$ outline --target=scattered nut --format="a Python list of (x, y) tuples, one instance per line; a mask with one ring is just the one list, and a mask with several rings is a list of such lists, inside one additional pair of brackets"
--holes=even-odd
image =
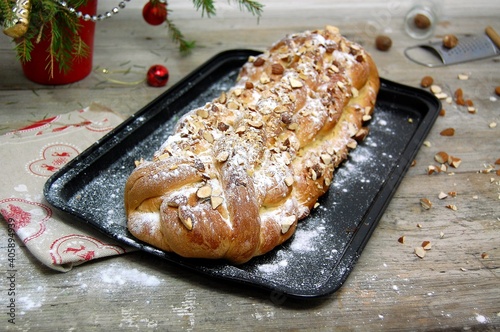
[(469, 76), (465, 74), (458, 74), (458, 79), (461, 80), (468, 80)]
[(463, 90), (460, 88), (459, 88), (455, 91), (454, 96), (455, 94), (455, 99), (457, 104), (463, 106), (465, 105), (465, 102), (463, 98)]
[(433, 83), (433, 78), (430, 76), (424, 76), (421, 81), (420, 85), (424, 88), (430, 87)]
[(406, 243), (405, 242), (405, 236), (402, 236), (398, 238), (398, 242), (402, 244)]
[(432, 248), (431, 243), (430, 241), (423, 241), (421, 245), (424, 250), (430, 250)]
[(415, 249), (414, 247), (414, 252), (416, 256), (420, 258), (424, 258), (426, 252), (425, 252), (424, 248), (420, 247), (416, 247)]
[(442, 42), (443, 40), (443, 46), (449, 49), (456, 47), (458, 44), (458, 39), (455, 35), (451, 34), (448, 34), (444, 36)]
[(432, 143), (431, 145), (431, 142), (426, 140), (426, 141), (423, 142), (423, 145), (427, 147), (431, 147)]
[(496, 128), (497, 127), (497, 123), (496, 122), (492, 122), (489, 124), (489, 128)]
[(445, 109), (441, 109), (439, 113), (439, 116), (445, 116), (446, 112), (446, 110)]
[(423, 208), (427, 210), (428, 210), (432, 207), (432, 203), (429, 199), (425, 198), (421, 198), (423, 199), (420, 199), (420, 203)]
[(448, 162), (449, 157), (447, 153), (443, 151), (441, 151), (437, 153), (436, 154), (434, 157), (435, 160), (439, 163), (443, 164), (447, 162)]
[(460, 158), (451, 156), (450, 157), (448, 161), (448, 164), (453, 167), (456, 168), (458, 168), (462, 161)]
[(489, 258), (489, 254), (485, 252), (484, 251), (481, 255), (481, 258), (484, 259), (488, 259)]
[(448, 195), (454, 198), (457, 196), (457, 192), (455, 191), (451, 191), (447, 193), (449, 194)]
[(428, 16), (424, 15), (425, 14), (418, 13), (414, 18), (414, 23), (417, 28), (420, 29), (424, 30), (429, 28), (431, 26), (431, 22)]
[(446, 193), (442, 192), (440, 192), (440, 195), (439, 193), (438, 197), (440, 200), (447, 198), (448, 196)]
[(455, 132), (455, 129), (453, 128), (447, 128), (443, 130), (440, 133), (441, 136), (454, 136)]
[(455, 206), (457, 205), (449, 204), (451, 205), (446, 205), (446, 208), (453, 210), (453, 211), (457, 211), (459, 209)]
[(430, 89), (433, 94), (438, 94), (442, 92), (442, 88), (440, 86), (436, 85), (431, 85)]
[(385, 35), (380, 35), (376, 37), (375, 44), (377, 49), (381, 51), (387, 51), (391, 48), (392, 44), (392, 42), (391, 38)]
[(495, 91), (496, 95), (500, 96), (500, 86), (496, 86), (498, 87), (495, 87)]
[(437, 167), (433, 165), (429, 165), (427, 168), (427, 173), (428, 175), (432, 175), (434, 173), (438, 173), (440, 172), (440, 168)]

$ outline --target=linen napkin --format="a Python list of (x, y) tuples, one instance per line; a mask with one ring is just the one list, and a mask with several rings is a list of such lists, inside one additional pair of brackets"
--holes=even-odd
[(17, 242), (21, 241), (32, 254), (42, 263), (55, 270), (68, 272), (72, 267), (97, 258), (122, 254), (135, 249), (120, 245), (86, 225), (65, 220), (65, 216), (50, 206), (44, 199), (43, 188), (46, 180), (68, 162), (124, 120), (121, 116), (100, 105), (92, 104), (86, 108), (40, 120), (31, 125), (0, 136), (0, 154), (2, 161), (2, 175), (0, 179), (0, 213), (8, 224), (8, 231), (17, 233)]

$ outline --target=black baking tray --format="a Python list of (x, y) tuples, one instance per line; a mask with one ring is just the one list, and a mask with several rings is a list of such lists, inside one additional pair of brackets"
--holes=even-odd
[(232, 50), (218, 54), (135, 114), (66, 165), (46, 182), (43, 193), (50, 204), (80, 221), (87, 223), (119, 242), (145, 251), (171, 262), (216, 278), (234, 281), (264, 289), (280, 295), (296, 298), (313, 298), (328, 295), (340, 288), (350, 273), (414, 157), (437, 117), (441, 106), (440, 102), (428, 92), (382, 79), (374, 115), (369, 126), (370, 134), (350, 155), (337, 171), (329, 192), (319, 199), (320, 205), (305, 219), (300, 222), (295, 234), (290, 240), (267, 254), (253, 259), (248, 263), (238, 266), (215, 260), (188, 259), (157, 249), (134, 238), (127, 230), (123, 201), (124, 183), (134, 168), (134, 160), (151, 158), (154, 151), (166, 140), (180, 116), (214, 98), (234, 84), (239, 69), (249, 56), (259, 54), (252, 50)]

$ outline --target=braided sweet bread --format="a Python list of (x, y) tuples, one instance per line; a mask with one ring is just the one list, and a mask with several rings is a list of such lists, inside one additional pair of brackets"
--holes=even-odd
[(125, 191), (125, 206), (128, 219), (128, 229), (137, 238), (158, 248), (187, 257), (225, 259), (237, 264), (243, 263), (276, 247), (292, 236), (299, 220), (307, 216), (319, 197), (327, 191), (333, 179), (334, 170), (369, 131), (362, 123), (371, 117), (379, 87), (379, 79), (376, 67), (370, 56), (360, 46), (345, 39), (335, 27), (328, 26), (324, 29), (287, 36), (261, 55), (252, 58), (243, 66), (234, 87), (203, 107), (193, 110), (180, 119), (173, 133), (154, 154), (153, 160), (140, 162), (127, 181)]

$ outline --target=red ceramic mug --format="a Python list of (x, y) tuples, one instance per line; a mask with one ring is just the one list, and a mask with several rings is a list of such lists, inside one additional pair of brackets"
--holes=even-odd
[[(74, 58), (68, 71), (60, 71), (58, 62), (55, 63), (52, 77), (47, 68), (48, 60), (48, 54), (47, 50), (50, 42), (48, 38), (42, 38), (39, 43), (34, 43), (34, 47), (31, 54), (31, 61), (22, 63), (22, 67), (24, 75), (33, 82), (46, 85), (59, 85), (72, 83), (81, 80), (90, 74), (92, 69), (94, 42), (95, 22), (80, 20), (81, 26), (79, 33), (82, 39), (89, 46), (89, 55), (85, 58)], [(78, 8), (83, 14), (95, 15), (97, 11), (97, 0), (88, 0), (86, 4)]]

